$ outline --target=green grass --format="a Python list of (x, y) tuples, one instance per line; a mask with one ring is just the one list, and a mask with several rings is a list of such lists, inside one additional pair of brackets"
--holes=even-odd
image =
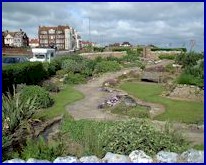
[(182, 122), (187, 123), (202, 123), (204, 119), (203, 114), (204, 116), (204, 112), (203, 103), (197, 102), (182, 101), (169, 99), (164, 97), (159, 96), (163, 92), (163, 88), (159, 85), (157, 84), (145, 83), (127, 82), (120, 85), (120, 88), (126, 91), (130, 94), (141, 99), (149, 102), (158, 103), (164, 105), (166, 109), (165, 113), (161, 114), (154, 119), (161, 120), (165, 120)]
[(128, 116), (132, 118), (136, 117), (139, 118), (148, 118), (149, 116), (149, 112), (147, 108), (142, 106), (136, 105), (138, 106), (132, 107), (128, 107), (122, 104), (121, 104), (117, 106), (114, 107), (116, 108), (112, 108), (111, 111), (111, 112), (115, 114), (124, 115)]
[(65, 106), (76, 101), (84, 98), (83, 94), (74, 89), (72, 86), (67, 85), (64, 89), (52, 97), (54, 97), (55, 104), (51, 107), (46, 109), (42, 109), (42, 110), (35, 114), (34, 114), (33, 118), (37, 118), (46, 120), (47, 119), (51, 119), (55, 117), (60, 116), (64, 114), (66, 110), (65, 111)]

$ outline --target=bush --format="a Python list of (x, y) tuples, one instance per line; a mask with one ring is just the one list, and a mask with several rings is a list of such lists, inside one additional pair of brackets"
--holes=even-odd
[(76, 84), (85, 83), (86, 81), (85, 77), (82, 75), (78, 73), (75, 74), (70, 72), (66, 78), (65, 77), (64, 83), (69, 84)]
[(68, 72), (79, 73), (80, 73), (84, 70), (86, 69), (86, 63), (83, 61), (79, 62), (81, 61), (78, 62), (72, 59), (68, 59), (62, 62), (62, 69)]
[(31, 63), (21, 63), (13, 65), (3, 66), (2, 80), (3, 82), (3, 92), (12, 91), (13, 89), (13, 85), (24, 83), (25, 83), (28, 85), (35, 85), (37, 84), (48, 76), (47, 72), (43, 66), (43, 64), (39, 62), (35, 62)]
[(202, 79), (198, 78), (191, 74), (188, 74), (184, 72), (177, 78), (177, 83), (181, 84), (196, 85), (202, 87), (204, 86), (204, 79)]
[(120, 64), (115, 61), (103, 61), (99, 63), (97, 63), (97, 66), (96, 64), (95, 68), (94, 72), (97, 73), (103, 73), (108, 72), (117, 71), (121, 69)]
[(62, 155), (64, 149), (64, 145), (61, 143), (57, 143), (47, 144), (42, 137), (37, 140), (33, 140), (29, 139), (27, 140), (26, 145), (23, 149), (24, 150), (20, 153), (20, 157), (25, 160), (28, 160), (29, 158), (33, 158), (47, 160), (52, 161), (57, 157)]
[(58, 86), (54, 83), (50, 81), (45, 81), (42, 85), (42, 87), (48, 91), (49, 92), (59, 92), (60, 90)]
[(116, 123), (114, 126), (107, 129), (101, 134), (100, 133), (99, 137), (101, 140), (102, 147), (105, 152), (111, 152), (120, 154), (124, 154), (128, 155), (130, 153), (134, 150), (141, 150), (145, 151), (148, 155), (153, 155), (160, 151), (165, 150), (173, 152), (181, 152), (185, 150), (188, 146), (188, 144), (181, 136), (176, 134), (173, 132), (166, 130), (161, 132), (156, 130), (152, 125), (152, 124), (147, 122), (144, 120), (138, 120), (132, 119), (134, 120), (123, 121)]
[(170, 55), (164, 54), (163, 56), (163, 54), (159, 56), (159, 59), (166, 59), (171, 60), (175, 60), (176, 56), (177, 55)]
[(7, 95), (2, 94), (2, 110), (3, 128), (3, 132), (8, 132), (13, 133), (13, 132), (15, 129), (23, 119), (27, 119), (30, 118), (35, 111), (37, 108), (38, 110), (38, 106), (36, 103), (37, 96), (34, 95), (36, 94), (30, 95), (34, 97), (30, 97), (26, 99), (22, 99), (19, 93), (16, 93), (14, 88), (14, 93), (12, 94), (8, 93)]
[(53, 100), (50, 96), (48, 91), (47, 91), (43, 88), (39, 86), (27, 86), (23, 88), (20, 92), (21, 92), (20, 97), (24, 99), (28, 99), (33, 96), (36, 96), (36, 101), (35, 99), (36, 105), (40, 108), (46, 108), (51, 106), (51, 104), (52, 106), (54, 102)]
[(175, 73), (175, 69), (172, 64), (169, 64), (165, 66), (165, 68), (166, 72)]

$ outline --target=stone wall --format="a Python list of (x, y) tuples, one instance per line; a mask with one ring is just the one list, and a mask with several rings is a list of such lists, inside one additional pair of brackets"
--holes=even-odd
[(151, 157), (147, 155), (143, 151), (139, 150), (132, 151), (129, 155), (124, 155), (116, 154), (109, 152), (107, 152), (105, 156), (101, 159), (94, 155), (90, 156), (84, 156), (80, 158), (75, 157), (73, 156), (57, 157), (53, 162), (46, 160), (40, 160), (32, 158), (29, 159), (25, 161), (26, 160), (18, 159), (18, 158), (5, 161), (2, 163), (182, 163), (204, 163), (204, 151), (200, 151), (192, 149), (191, 149), (187, 151), (186, 151), (181, 154), (179, 154), (172, 152), (161, 151), (157, 153), (154, 157)]
[(32, 53), (31, 49), (21, 48), (9, 48), (5, 47), (3, 48), (2, 49), (2, 54), (5, 55), (32, 55)]
[(95, 59), (97, 57), (104, 57), (102, 58), (111, 57), (109, 56), (120, 58), (126, 55), (127, 55), (126, 51), (121, 51), (123, 52), (105, 52), (91, 53), (81, 53), (80, 55), (87, 58), (91, 59)]

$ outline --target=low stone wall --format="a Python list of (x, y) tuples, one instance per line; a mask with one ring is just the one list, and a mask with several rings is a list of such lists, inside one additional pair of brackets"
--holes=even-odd
[(80, 55), (87, 58), (91, 59), (95, 59), (97, 57), (104, 57), (102, 58), (111, 57), (109, 56), (120, 58), (126, 55), (127, 55), (126, 51), (121, 51), (123, 52), (105, 52), (91, 53), (81, 53)]
[(186, 151), (181, 154), (179, 154), (172, 152), (161, 151), (156, 154), (153, 158), (147, 155), (146, 155), (144, 151), (138, 150), (133, 151), (128, 155), (124, 155), (116, 154), (109, 152), (107, 152), (105, 156), (101, 159), (94, 155), (90, 156), (84, 156), (78, 159), (78, 158), (73, 156), (57, 157), (53, 162), (46, 160), (40, 160), (32, 158), (28, 159), (27, 161), (20, 159), (13, 159), (2, 162), (5, 163), (182, 163), (204, 163), (204, 151), (200, 151), (192, 149)]
[(8, 48), (4, 47), (6, 48), (2, 48), (2, 54), (5, 55), (32, 55), (32, 53), (31, 49), (21, 48)]
[(182, 85), (180, 84), (176, 86), (173, 90), (168, 92), (166, 95), (166, 96), (171, 97), (183, 99), (195, 101), (199, 101), (204, 102), (204, 90), (196, 86), (188, 85)]

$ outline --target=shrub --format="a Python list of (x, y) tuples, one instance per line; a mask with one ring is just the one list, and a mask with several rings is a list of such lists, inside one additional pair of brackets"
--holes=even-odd
[(34, 95), (36, 94), (30, 95), (33, 96), (26, 99), (22, 99), (20, 95), (20, 93), (16, 93), (14, 88), (14, 93), (12, 94), (8, 93), (7, 95), (2, 94), (2, 112), (3, 128), (3, 132), (8, 132), (13, 133), (15, 129), (23, 119), (27, 119), (30, 118), (35, 111), (37, 108), (38, 110), (38, 104), (37, 106), (36, 101), (37, 97)]
[(204, 79), (202, 79), (198, 78), (191, 74), (188, 74), (184, 72), (177, 78), (177, 83), (181, 84), (196, 85), (201, 87), (204, 86)]
[(175, 73), (175, 69), (172, 64), (169, 64), (165, 66), (165, 68), (166, 72)]
[(56, 73), (56, 75), (58, 78), (62, 78), (66, 73), (67, 75), (67, 71), (66, 71), (62, 69), (60, 71), (59, 69)]
[(171, 60), (175, 60), (176, 56), (177, 55), (171, 55), (163, 54), (159, 56), (159, 59), (166, 59)]
[(96, 64), (95, 68), (94, 72), (97, 73), (103, 73), (112, 71), (116, 71), (121, 69), (120, 64), (115, 61), (103, 61), (99, 63), (97, 63), (97, 66)]
[(12, 91), (13, 89), (13, 85), (24, 83), (28, 85), (35, 85), (37, 84), (44, 79), (47, 78), (48, 75), (46, 70), (42, 63), (38, 62), (34, 62), (32, 63), (21, 63), (13, 65), (3, 66), (3, 71), (2, 75), (3, 83), (3, 92)]
[(84, 70), (86, 69), (86, 63), (82, 61), (83, 62), (78, 62), (72, 59), (68, 59), (62, 62), (62, 69), (63, 69), (68, 72), (79, 73), (80, 73)]
[(134, 120), (123, 121), (116, 123), (114, 126), (107, 129), (101, 134), (99, 136), (104, 151), (107, 152), (111, 152), (121, 154), (127, 154), (127, 155), (132, 152), (130, 151), (137, 150), (141, 150), (145, 151), (148, 155), (153, 155), (162, 150), (166, 150), (174, 152), (181, 152), (185, 150), (188, 146), (188, 143), (184, 141), (184, 139), (180, 136), (170, 131), (161, 131), (163, 132), (158, 131), (149, 123), (144, 120), (138, 120), (132, 119)]
[(20, 93), (21, 98), (25, 99), (29, 99), (31, 96), (35, 96), (37, 97), (35, 101), (38, 107), (41, 108), (46, 108), (51, 106), (54, 102), (52, 98), (50, 96), (48, 91), (47, 91), (43, 88), (39, 86), (28, 86), (24, 87), (21, 91), (21, 95)]
[(78, 73), (74, 73), (76, 74), (70, 72), (66, 78), (65, 77), (64, 83), (69, 84), (76, 84), (85, 83), (86, 81), (85, 77), (82, 75)]
[(29, 159), (30, 158), (42, 159), (47, 160), (53, 161), (55, 158), (62, 155), (64, 149), (64, 145), (62, 143), (56, 142), (58, 143), (47, 144), (42, 137), (37, 140), (33, 140), (29, 139), (27, 140), (26, 145), (23, 149), (24, 150), (20, 153), (20, 157), (25, 160)]
[(58, 86), (54, 83), (50, 81), (45, 81), (42, 85), (43, 88), (50, 92), (59, 92), (60, 90)]

